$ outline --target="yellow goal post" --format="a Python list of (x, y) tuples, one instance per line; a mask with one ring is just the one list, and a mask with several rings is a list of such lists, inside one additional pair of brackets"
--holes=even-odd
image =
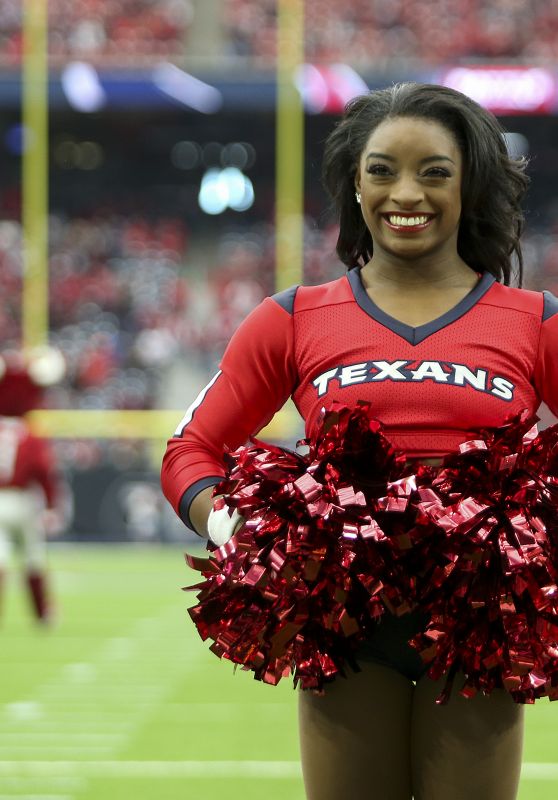
[[(23, 0), (22, 115), (24, 146), (22, 165), (23, 286), (22, 297), (22, 343), (24, 350), (48, 344), (49, 335), (48, 301), (49, 289), (48, 258), (48, 180), (49, 158), (48, 127), (49, 112), (48, 99), (48, 0)], [(303, 261), (304, 117), (303, 101), (295, 82), (296, 71), (304, 59), (304, 0), (277, 0), (277, 50), (276, 175), (276, 289), (280, 290), (302, 281)], [(28, 414), (32, 427), (41, 436), (56, 438), (128, 438), (164, 440), (176, 429), (184, 410), (71, 410), (37, 410)], [(299, 418), (292, 404), (288, 404), (275, 417), (262, 434), (276, 439), (287, 438), (298, 430)]]

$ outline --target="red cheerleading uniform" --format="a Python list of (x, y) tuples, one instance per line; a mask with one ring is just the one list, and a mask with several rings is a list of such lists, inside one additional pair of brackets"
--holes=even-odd
[(189, 505), (200, 490), (218, 483), (225, 474), (224, 451), (235, 449), (266, 425), (290, 396), (306, 424), (306, 436), (315, 433), (322, 408), (336, 401), (352, 408), (359, 400), (370, 402), (373, 415), (383, 423), (385, 434), (396, 448), (415, 458), (437, 457), (453, 451), (479, 429), (499, 426), (524, 409), (534, 414), (542, 400), (558, 415), (558, 299), (548, 292), (535, 292), (503, 286), (485, 272), (471, 292), (446, 314), (424, 325), (412, 328), (383, 312), (366, 293), (357, 267), (341, 278), (319, 286), (295, 287), (265, 299), (246, 319), (232, 338), (216, 374), (193, 402), (168, 445), (163, 462), (162, 483), (165, 494), (181, 518), (189, 525)]

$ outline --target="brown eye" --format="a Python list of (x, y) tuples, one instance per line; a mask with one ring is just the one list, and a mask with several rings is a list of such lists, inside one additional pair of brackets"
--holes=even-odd
[(369, 166), (368, 165), (367, 170), (368, 174), (379, 176), (387, 176), (391, 174), (390, 169), (386, 165), (382, 164), (373, 164)]
[(427, 177), (444, 178), (451, 177), (451, 173), (446, 169), (442, 167), (432, 167), (425, 172), (425, 176)]

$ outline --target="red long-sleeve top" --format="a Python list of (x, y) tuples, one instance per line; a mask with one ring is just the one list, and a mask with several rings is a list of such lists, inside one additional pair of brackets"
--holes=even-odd
[(162, 486), (167, 497), (181, 518), (189, 525), (189, 506), (199, 491), (220, 481), (225, 474), (224, 451), (237, 448), (264, 427), (290, 396), (305, 422), (307, 436), (314, 434), (321, 410), (335, 400), (352, 407), (360, 400), (370, 401), (374, 416), (381, 420), (392, 443), (411, 457), (437, 457), (453, 450), (480, 428), (496, 427), (524, 409), (534, 414), (542, 400), (558, 415), (558, 298), (547, 292), (535, 292), (503, 286), (489, 272), (482, 275), (476, 287), (451, 310), (429, 323), (413, 328), (384, 313), (369, 297), (361, 281), (360, 270), (355, 268), (342, 278), (319, 286), (293, 288), (265, 299), (244, 321), (230, 341), (217, 373), (190, 406), (167, 447), (162, 466)]

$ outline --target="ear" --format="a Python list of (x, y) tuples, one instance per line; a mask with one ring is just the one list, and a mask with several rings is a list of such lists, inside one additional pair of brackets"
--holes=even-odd
[(357, 168), (355, 172), (354, 183), (355, 191), (361, 193), (361, 188), (360, 171), (357, 166)]

